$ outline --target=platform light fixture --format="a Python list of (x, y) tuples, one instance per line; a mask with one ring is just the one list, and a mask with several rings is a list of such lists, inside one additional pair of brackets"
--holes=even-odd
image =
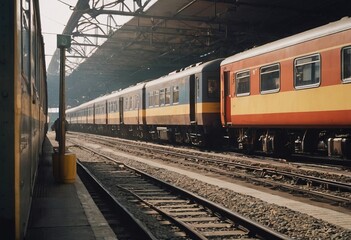
[(71, 36), (69, 35), (58, 34), (57, 37), (57, 48), (70, 48), (71, 46)]

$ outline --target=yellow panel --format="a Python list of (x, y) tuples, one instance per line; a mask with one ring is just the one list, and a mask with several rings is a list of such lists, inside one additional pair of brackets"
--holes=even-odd
[(257, 114), (276, 113), (301, 112), (308, 112), (327, 111), (351, 109), (351, 84), (340, 84), (331, 86), (284, 92), (263, 95), (259, 95), (231, 98), (231, 114), (234, 115)]
[(207, 103), (198, 103), (196, 106), (196, 112), (199, 113), (219, 113), (220, 109), (220, 105), (219, 102), (213, 103), (214, 102), (209, 102)]
[[(125, 111), (123, 114), (125, 118), (136, 117), (138, 116), (138, 110), (133, 110), (131, 111)], [(139, 117), (142, 117), (142, 110), (139, 110)]]
[(108, 123), (111, 124), (118, 124), (120, 122), (119, 117), (119, 112), (115, 112), (113, 113), (109, 113), (108, 118)]
[[(147, 116), (149, 117), (154, 116), (158, 116), (179, 115), (187, 115), (190, 113), (189, 106), (188, 104), (183, 104), (181, 105), (164, 106), (162, 107), (149, 108), (145, 111), (147, 111)], [(196, 113), (206, 113), (219, 112), (220, 108), (220, 106), (218, 102), (216, 103), (200, 103), (196, 104)]]
[(177, 105), (161, 107), (148, 108), (146, 111), (147, 115), (147, 117), (156, 116), (161, 116), (176, 115), (180, 115), (189, 114), (189, 105), (184, 105)]
[(104, 114), (100, 114), (95, 116), (95, 120), (105, 120), (106, 119), (106, 115)]

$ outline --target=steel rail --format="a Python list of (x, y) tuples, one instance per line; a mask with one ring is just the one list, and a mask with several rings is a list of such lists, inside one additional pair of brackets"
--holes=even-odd
[[(129, 229), (133, 231), (132, 233), (139, 237), (137, 238), (140, 239), (158, 240), (150, 231), (121, 204), (118, 201), (102, 184), (78, 159), (77, 161), (77, 172), (84, 178), (88, 179), (89, 183), (93, 185), (93, 188), (99, 192), (107, 202), (109, 202), (118, 213), (123, 217), (123, 221), (126, 221)], [(82, 181), (86, 184), (88, 182)]]
[[(127, 165), (108, 156), (100, 153), (88, 147), (77, 144), (75, 145), (81, 148), (90, 151), (95, 154), (113, 162), (120, 164), (122, 164), (127, 168), (133, 171), (154, 182), (156, 182), (166, 188), (178, 194), (194, 200), (196, 202), (204, 206), (212, 211), (221, 215), (231, 220), (237, 225), (241, 226), (249, 231), (249, 236), (256, 236), (260, 238), (267, 239), (291, 239), (285, 235), (279, 233), (239, 214), (231, 211), (215, 203), (181, 188), (177, 187), (166, 182), (156, 178), (142, 171)], [(184, 225), (183, 226), (187, 228), (186, 231), (193, 233), (194, 231), (187, 226), (180, 222), (180, 226)], [(204, 239), (200, 237), (199, 239)], [(194, 237), (198, 234), (191, 236), (195, 236)]]
[[(218, 160), (207, 157), (197, 155), (195, 156), (189, 155), (189, 153), (181, 153), (163, 149), (165, 148), (158, 147), (157, 151), (162, 153), (166, 155), (171, 155), (188, 159), (192, 158), (198, 162), (200, 161), (205, 162), (214, 163), (218, 166), (219, 165), (237, 168), (254, 172), (261, 172), (260, 178), (271, 175), (278, 175), (282, 176), (286, 179), (291, 179), (295, 180), (295, 184), (303, 183), (316, 186), (317, 185), (326, 187), (329, 189), (336, 189), (339, 191), (347, 192), (351, 192), (351, 184), (346, 183), (338, 182), (331, 180), (291, 172), (283, 171), (267, 167), (249, 165), (249, 164), (234, 162), (228, 157), (221, 156), (228, 160)], [(258, 182), (264, 185), (269, 185), (280, 188), (295, 192), (303, 193), (316, 198), (323, 198), (329, 201), (333, 201), (340, 204), (344, 206), (351, 206), (351, 199), (347, 198), (319, 192), (306, 189), (302, 189), (297, 186), (288, 186), (287, 184), (265, 180), (261, 181), (257, 176), (253, 177), (245, 176), (245, 178), (249, 178), (251, 182), (252, 181)], [(239, 175), (243, 178), (240, 174), (235, 173), (231, 173), (228, 175), (235, 177)], [(148, 149), (148, 146), (138, 146), (139, 149)], [(108, 141), (112, 140), (104, 138), (100, 140)], [(155, 150), (155, 147), (152, 148)]]

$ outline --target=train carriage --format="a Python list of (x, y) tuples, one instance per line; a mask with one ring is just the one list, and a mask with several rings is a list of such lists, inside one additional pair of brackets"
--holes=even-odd
[(88, 106), (86, 108), (84, 115), (87, 116), (87, 123), (85, 127), (87, 131), (93, 133), (97, 133), (101, 132), (101, 134), (106, 134), (107, 114), (107, 96), (102, 96), (89, 102)]
[(72, 108), (66, 110), (66, 120), (68, 121), (69, 125), (69, 130), (78, 131), (84, 130), (88, 131), (88, 129), (92, 128), (94, 124), (94, 105), (92, 102), (88, 102), (79, 106)]
[(66, 111), (68, 121), (70, 124), (70, 130), (87, 132), (115, 136), (121, 136), (138, 137), (143, 138), (143, 135), (146, 130), (143, 104), (144, 84), (137, 84), (137, 85), (129, 87), (123, 90), (106, 95), (90, 101), (79, 106)]
[(145, 95), (144, 90), (145, 83), (141, 83), (134, 86), (129, 87), (121, 91), (118, 95), (118, 109), (117, 113), (119, 116), (119, 133), (123, 136), (132, 136), (142, 138), (144, 137), (147, 131), (145, 127), (145, 109), (143, 100)]
[(220, 125), (219, 112), (219, 66), (221, 59), (217, 59), (210, 62), (195, 64), (179, 71), (176, 71), (158, 79), (146, 83), (145, 88), (146, 99), (145, 100), (145, 112), (146, 122), (154, 139), (161, 138), (159, 139), (173, 140), (181, 142), (191, 142), (196, 145), (205, 144), (205, 140), (217, 133)]
[(0, 40), (0, 63), (1, 82), (0, 86), (1, 98), (0, 102), (1, 110), (0, 119), (1, 123), (0, 136), (1, 159), (0, 176), (0, 230), (2, 239), (23, 239), (26, 232), (33, 192), (42, 146), (47, 128), (47, 90), (45, 58), (43, 40), (41, 33), (39, 6), (38, 1), (34, 0), (12, 1), (2, 1), (0, 11), (1, 18), (0, 25), (3, 34)]
[(122, 114), (120, 114), (120, 106), (122, 106), (120, 96), (120, 92), (113, 92), (107, 99), (107, 120), (108, 120), (107, 124), (110, 125), (119, 125), (121, 122), (122, 118)]
[(222, 124), (227, 130), (232, 143), (237, 147), (242, 149), (263, 151), (267, 153), (278, 152), (322, 152), (331, 156), (341, 156), (350, 158), (351, 88), (351, 21), (348, 17), (339, 21), (243, 52), (230, 57), (224, 60), (221, 65), (221, 118)]
[(221, 130), (219, 114), (219, 67), (222, 59), (218, 59), (207, 63), (199, 63), (155, 80), (135, 85), (122, 90), (96, 99), (77, 107), (67, 110), (67, 117), (71, 125), (70, 130), (84, 131), (115, 136), (136, 137), (144, 139), (159, 139), (183, 142), (191, 142), (198, 145), (205, 143), (205, 139), (220, 139)]

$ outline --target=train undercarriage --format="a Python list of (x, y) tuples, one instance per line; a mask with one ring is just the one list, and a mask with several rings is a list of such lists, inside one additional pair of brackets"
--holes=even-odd
[(336, 158), (351, 159), (351, 129), (303, 129), (293, 128), (289, 129), (281, 128), (227, 128), (225, 134), (212, 127), (205, 127), (196, 125), (182, 126), (166, 126), (124, 125), (107, 125), (85, 124), (71, 124), (68, 130), (118, 137), (133, 139), (140, 139), (148, 141), (166, 141), (172, 143), (189, 144), (197, 146), (210, 146), (227, 145), (243, 152), (248, 153), (260, 152), (266, 154), (271, 155), (287, 156), (293, 154), (305, 154), (321, 156), (326, 156), (332, 158)]
[(347, 130), (343, 129), (339, 130), (331, 129), (285, 129), (273, 128), (269, 129), (255, 128), (243, 128), (237, 129), (229, 128), (224, 138), (228, 139), (230, 145), (237, 149), (248, 153), (257, 152), (262, 152), (266, 154), (288, 155), (296, 153), (299, 154), (309, 154), (325, 156), (337, 158), (351, 159), (351, 130)]
[(182, 126), (184, 125), (168, 126), (158, 126), (154, 125), (150, 126), (140, 125), (114, 125), (80, 124), (70, 124), (69, 129), (71, 131), (85, 132), (88, 133), (105, 135), (115, 137), (119, 137), (131, 139), (139, 139), (149, 141), (166, 141), (172, 143), (189, 144), (197, 146), (213, 146), (221, 142), (222, 136), (219, 131), (212, 127), (207, 127), (196, 125)]

